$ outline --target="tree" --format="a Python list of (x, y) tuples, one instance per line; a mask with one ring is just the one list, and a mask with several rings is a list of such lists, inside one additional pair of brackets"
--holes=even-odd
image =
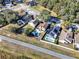
[(76, 17), (74, 20), (74, 22), (79, 24), (79, 12), (77, 12)]
[[(38, 3), (40, 4), (47, 8), (51, 10), (54, 9), (52, 10), (58, 14), (59, 17), (60, 15), (60, 18), (64, 17), (62, 16), (67, 17), (68, 22), (70, 20), (74, 21), (74, 20), (76, 17), (77, 16), (76, 13), (79, 12), (79, 2), (76, 0), (64, 0), (66, 1), (62, 0), (48, 0), (50, 1), (46, 0), (36, 0), (40, 2)], [(64, 20), (63, 18), (62, 20)]]
[(3, 14), (0, 14), (0, 25), (6, 25), (7, 23), (7, 21), (5, 19)]
[(51, 11), (52, 10), (54, 6), (55, 6), (58, 1), (59, 0), (49, 0), (47, 5), (47, 9), (48, 7)]
[(6, 10), (3, 12), (7, 22), (10, 23), (12, 20), (16, 18), (16, 16), (15, 12), (14, 12), (11, 10)]
[(24, 32), (26, 35), (30, 35), (30, 34), (33, 30), (34, 28), (32, 26), (28, 25), (23, 29), (25, 29)]
[(45, 10), (44, 9), (41, 13), (40, 18), (41, 16), (41, 20), (42, 18), (45, 22), (46, 21), (49, 19), (50, 13), (49, 11)]

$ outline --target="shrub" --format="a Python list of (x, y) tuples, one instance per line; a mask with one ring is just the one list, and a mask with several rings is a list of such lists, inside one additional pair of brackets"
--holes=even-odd
[(50, 16), (50, 11), (46, 10), (43, 10), (39, 16), (39, 18), (43, 19), (44, 21), (48, 21), (48, 20)]
[(25, 31), (24, 30), (23, 28), (12, 27), (11, 30), (11, 32), (14, 32), (16, 34), (21, 34)]
[(18, 28), (16, 27), (11, 27), (11, 32), (16, 32), (14, 31)]
[(34, 28), (32, 26), (28, 25), (27, 25), (24, 30), (24, 32), (27, 36), (28, 35), (32, 32)]

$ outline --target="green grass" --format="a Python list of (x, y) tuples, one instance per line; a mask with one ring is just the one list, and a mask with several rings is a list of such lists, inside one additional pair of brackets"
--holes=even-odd
[(15, 53), (12, 52), (8, 50), (1, 47), (0, 48), (0, 59), (19, 59), (17, 58), (22, 59), (32, 59), (32, 58), (25, 56), (21, 54), (15, 52)]
[(40, 5), (37, 6), (29, 7), (31, 10), (38, 10), (36, 11), (43, 12), (41, 11), (46, 10), (51, 12), (51, 16), (53, 16), (57, 17), (57, 14), (53, 11), (51, 11), (47, 8), (46, 8)]
[[(0, 46), (0, 56), (4, 56), (5, 57), (5, 59), (10, 59), (11, 57), (12, 59), (18, 59), (19, 58), (19, 59), (59, 59), (60, 58), (54, 57), (54, 56), (50, 56), (50, 55), (44, 54), (40, 52), (38, 52), (29, 48), (25, 48), (18, 45), (11, 44), (6, 42), (2, 42)], [(10, 58), (7, 58), (9, 56)], [(3, 59), (3, 58), (0, 58), (0, 59)], [(44, 55), (46, 55), (44, 56)], [(12, 58), (13, 57), (13, 58)]]

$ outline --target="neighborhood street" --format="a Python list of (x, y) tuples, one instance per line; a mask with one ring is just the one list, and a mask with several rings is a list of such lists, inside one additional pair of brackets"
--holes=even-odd
[(10, 43), (19, 45), (24, 47), (33, 49), (33, 50), (47, 54), (49, 54), (49, 55), (57, 57), (61, 59), (76, 59), (76, 58), (65, 55), (61, 54), (58, 53), (47, 49), (36, 46), (28, 43), (26, 43), (13, 39), (0, 35), (0, 42), (1, 40), (6, 41)]

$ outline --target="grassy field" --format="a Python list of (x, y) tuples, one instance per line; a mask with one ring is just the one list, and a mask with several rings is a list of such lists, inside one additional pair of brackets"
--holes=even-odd
[(57, 17), (57, 14), (53, 11), (51, 11), (48, 9), (40, 5), (38, 5), (36, 6), (30, 7), (30, 9), (40, 11), (38, 12), (43, 12), (41, 11), (46, 10), (51, 12), (51, 16), (53, 16)]
[(44, 54), (40, 52), (38, 52), (34, 50), (27, 48), (22, 47), (18, 45), (12, 44), (5, 41), (4, 40), (1, 44), (0, 42), (0, 59), (59, 59), (59, 58), (45, 54)]
[(32, 59), (32, 58), (21, 55), (20, 55), (16, 53), (12, 54), (14, 53), (10, 53), (12, 52), (4, 49), (1, 49), (1, 46), (0, 48), (0, 59)]
[[(31, 9), (36, 10), (42, 12), (43, 10), (47, 10), (51, 12), (51, 16), (53, 16), (57, 17), (57, 15), (52, 9), (52, 11), (47, 8), (44, 7), (39, 4), (40, 5), (30, 7)], [(26, 3), (30, 0), (25, 0), (25, 4)]]
[(25, 33), (21, 34), (15, 34), (11, 32), (10, 32), (12, 27), (17, 27), (17, 25), (13, 25), (11, 24), (9, 25), (4, 27), (0, 30), (0, 34), (6, 36), (16, 39), (21, 41), (35, 45), (46, 48), (50, 50), (56, 51), (56, 52), (70, 56), (78, 57), (79, 59), (79, 53), (78, 53), (74, 51), (67, 50), (60, 47), (49, 44), (42, 42), (41, 42), (33, 37), (29, 37), (24, 34)]

